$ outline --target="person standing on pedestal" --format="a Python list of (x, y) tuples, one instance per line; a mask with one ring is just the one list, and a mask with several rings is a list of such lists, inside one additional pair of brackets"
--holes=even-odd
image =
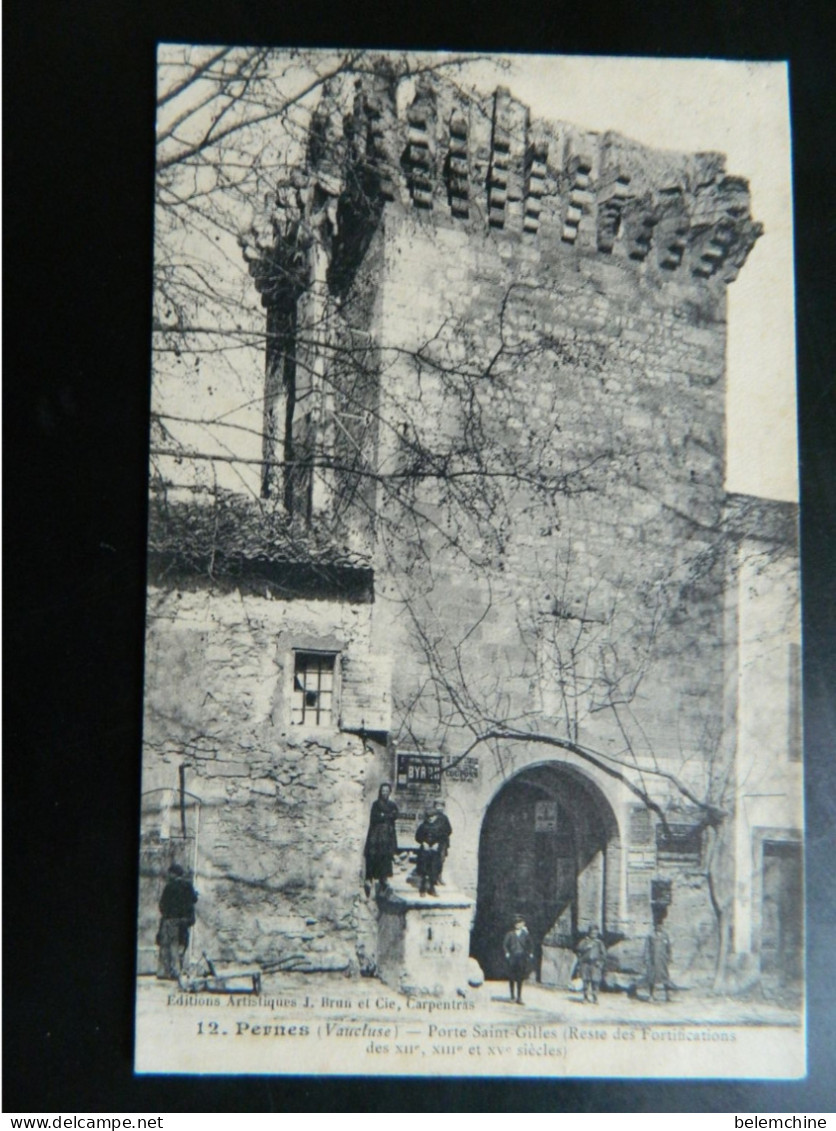
[(436, 801), (419, 826), (416, 833), (416, 840), (419, 845), (417, 869), (420, 880), (420, 895), (437, 895), (436, 884), (440, 882), (444, 861), (448, 851), (452, 828), (449, 820), (443, 810), (443, 802)]
[(516, 916), (513, 929), (506, 934), (502, 944), (509, 973), (509, 984), (512, 1002), (523, 1004), (521, 995), (523, 982), (527, 979), (533, 966), (534, 955), (530, 936), (522, 916)]
[(391, 791), (391, 783), (385, 782), (380, 785), (378, 798), (372, 803), (369, 824), (364, 852), (365, 862), (365, 875), (364, 888), (366, 896), (370, 895), (372, 882), (376, 882), (378, 895), (386, 894), (390, 888), (388, 882), (393, 873), (393, 859), (397, 851), (397, 838), (395, 824), (398, 814), (398, 806), (390, 799)]

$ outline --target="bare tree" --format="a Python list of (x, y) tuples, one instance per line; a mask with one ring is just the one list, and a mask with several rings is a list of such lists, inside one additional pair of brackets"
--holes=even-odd
[[(660, 677), (690, 604), (709, 603), (723, 583), (734, 538), (718, 505), (682, 513), (658, 489), (673, 464), (662, 426), (645, 445), (613, 424), (585, 432), (568, 419), (578, 381), (607, 382), (607, 349), (594, 341), (538, 325), (529, 314), (559, 300), (557, 284), (514, 282), (501, 295), (486, 327), (451, 309), (417, 344), (374, 343), (359, 311), (334, 305), (351, 282), (316, 274), (316, 247), (346, 239), (339, 209), (351, 207), (373, 233), (382, 204), (380, 175), (342, 149), (367, 143), (346, 130), (334, 139), (327, 134), (334, 116), (351, 118), (351, 83), (365, 75), (393, 85), (426, 69), (428, 62), (404, 56), (381, 64), (363, 53), (275, 53), (267, 50), (166, 48), (161, 59), (158, 140), (155, 319), (155, 364), (160, 387), (153, 406), (152, 456), (157, 520), (170, 521), (169, 497), (179, 485), (202, 491), (214, 518), (180, 530), (197, 565), (214, 574), (225, 513), (252, 525), (268, 550), (278, 531), (312, 545), (348, 544), (384, 570), (423, 675), (399, 697), (397, 739), (441, 743), (456, 763), (475, 752), (501, 763), (508, 744), (525, 743), (565, 750), (622, 784), (666, 826), (677, 804), (688, 806), (705, 838), (703, 863), (717, 924), (718, 979), (726, 959), (729, 919), (728, 819), (734, 808), (733, 760), (721, 721), (706, 719), (698, 757), (692, 745), (660, 751), (645, 729), (644, 687)], [(675, 523), (678, 535), (654, 561), (601, 563), (574, 532), (583, 528), (595, 543), (595, 513), (602, 508), (644, 513), (647, 530), (658, 532)], [(473, 640), (499, 607), (516, 610), (506, 655), (525, 655), (525, 664), (485, 663)], [(435, 600), (438, 578), (468, 578), (473, 599), (466, 618), (446, 618)], [(218, 411), (195, 412), (192, 391), (198, 381), (217, 399)], [(253, 302), (252, 274), (266, 302), (266, 319)], [(228, 488), (237, 486), (248, 504), (232, 503)], [(461, 68), (467, 60), (448, 59), (428, 65)], [(536, 395), (529, 395), (531, 372), (541, 375)]]

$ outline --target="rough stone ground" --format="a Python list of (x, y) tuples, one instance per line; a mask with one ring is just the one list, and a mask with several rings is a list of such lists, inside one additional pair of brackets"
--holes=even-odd
[[(474, 1022), (498, 1023), (523, 1021), (616, 1025), (742, 1025), (794, 1027), (801, 1023), (801, 1003), (792, 1008), (786, 998), (781, 1002), (766, 1000), (760, 995), (747, 998), (712, 996), (685, 989), (674, 992), (669, 1003), (632, 999), (623, 993), (600, 993), (598, 1004), (584, 1003), (581, 994), (558, 988), (545, 987), (529, 981), (524, 988), (522, 1006), (510, 1002), (507, 983), (491, 981), (470, 992), (474, 1008), (465, 1012), (434, 1012), (433, 1019), (459, 1019)], [(391, 1011), (373, 1008), (364, 1010), (321, 1004), (323, 997), (335, 1001), (354, 1002), (362, 997), (385, 998), (405, 1004), (407, 999), (375, 979), (350, 979), (337, 974), (284, 974), (263, 977), (261, 999), (292, 998), (301, 1002), (307, 995), (315, 1005), (316, 1016), (324, 1018), (360, 1017), (367, 1022), (391, 1017)], [(169, 993), (180, 993), (172, 983), (159, 982), (153, 977), (138, 978), (137, 999), (137, 1018), (147, 1017), (166, 1007)], [(264, 1014), (240, 996), (236, 1016), (244, 1019), (249, 1012)], [(275, 1010), (282, 1017), (300, 1017), (308, 1015), (303, 1008)]]

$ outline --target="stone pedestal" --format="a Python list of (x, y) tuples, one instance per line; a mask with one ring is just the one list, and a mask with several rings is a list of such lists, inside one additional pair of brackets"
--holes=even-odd
[(395, 883), (389, 895), (378, 900), (378, 947), (377, 964), (379, 976), (387, 985), (401, 992), (419, 996), (440, 996), (466, 989), (468, 984), (470, 939), (474, 908), (474, 900), (452, 888), (441, 887), (437, 896), (422, 896), (406, 882)]

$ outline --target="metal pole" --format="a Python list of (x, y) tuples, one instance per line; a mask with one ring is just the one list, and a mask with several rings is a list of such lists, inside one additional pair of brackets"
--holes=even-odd
[(179, 802), (181, 830), (181, 835), (185, 841), (187, 833), (186, 826), (185, 803), (185, 764), (181, 763), (179, 767)]
[[(193, 885), (197, 887), (198, 850), (199, 834), (200, 812), (200, 799), (194, 798), (194, 851), (192, 871)], [(196, 948), (195, 941), (195, 935), (197, 931), (199, 915), (196, 915), (196, 919), (195, 924), (190, 932), (189, 955), (189, 960), (190, 966), (194, 964), (194, 952)]]

